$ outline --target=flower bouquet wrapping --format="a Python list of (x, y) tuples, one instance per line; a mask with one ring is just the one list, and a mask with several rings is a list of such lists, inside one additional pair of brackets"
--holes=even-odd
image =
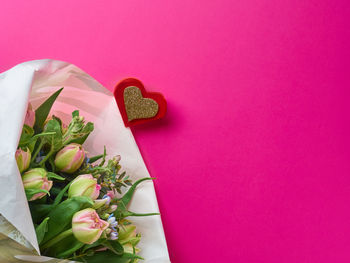
[(0, 189), (2, 196), (0, 200), (0, 262), (145, 262), (164, 263), (169, 261), (162, 225), (152, 182), (130, 130), (124, 126), (113, 95), (92, 78), (73, 65), (58, 61), (42, 60), (23, 63), (0, 75)]

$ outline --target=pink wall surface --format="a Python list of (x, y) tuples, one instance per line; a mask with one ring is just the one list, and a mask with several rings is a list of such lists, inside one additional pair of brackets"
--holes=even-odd
[(49, 58), (67, 61), (79, 66), (111, 90), (118, 81), (125, 77), (133, 76), (143, 81), (148, 90), (162, 92), (168, 100), (168, 116), (159, 122), (132, 129), (152, 176), (157, 177), (155, 184), (172, 263), (217, 262), (277, 262), (350, 262), (350, 161), (349, 73), (350, 1), (318, 0), (258, 0), (176, 1), (172, 0), (46, 1), (2, 1), (0, 11), (0, 71), (4, 71), (21, 62), (36, 59)]

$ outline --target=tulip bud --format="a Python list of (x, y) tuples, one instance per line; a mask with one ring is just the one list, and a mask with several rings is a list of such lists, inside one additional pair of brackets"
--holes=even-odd
[(33, 127), (35, 123), (35, 112), (36, 111), (32, 110), (32, 107), (30, 103), (29, 102), (25, 118), (24, 124), (29, 125), (27, 126)]
[(93, 207), (94, 209), (98, 209), (106, 205), (107, 201), (107, 199), (96, 199), (95, 201), (94, 199), (94, 203)]
[(88, 174), (82, 174), (84, 175), (80, 175), (73, 180), (71, 185), (70, 186), (68, 191), (68, 195), (69, 197), (78, 196), (85, 196), (89, 197), (94, 200), (98, 198), (100, 191), (101, 187), (97, 182), (97, 181), (92, 175)]
[[(47, 172), (45, 169), (41, 168), (33, 168), (23, 174), (22, 179), (24, 187), (27, 190), (31, 189), (35, 190), (40, 189), (49, 191), (51, 189), (53, 182), (47, 179)], [(46, 195), (46, 193), (45, 192), (41, 192), (32, 196), (30, 200), (31, 201), (35, 200), (40, 199)]]
[(72, 221), (72, 230), (74, 235), (76, 239), (83, 243), (88, 244), (92, 244), (100, 238), (103, 231), (107, 229), (109, 225), (109, 223), (103, 220), (101, 220), (95, 210), (91, 208), (87, 208), (78, 212), (74, 214)]
[(85, 153), (81, 145), (74, 143), (72, 143), (66, 146), (58, 152), (55, 158), (55, 165), (58, 170), (62, 172), (70, 173), (74, 173), (75, 171), (79, 169), (83, 162), (85, 157)]
[(25, 151), (20, 148), (16, 150), (15, 156), (18, 167), (18, 168), (20, 172), (21, 173), (29, 168), (30, 163), (31, 159), (31, 153), (28, 147), (27, 146), (26, 151)]

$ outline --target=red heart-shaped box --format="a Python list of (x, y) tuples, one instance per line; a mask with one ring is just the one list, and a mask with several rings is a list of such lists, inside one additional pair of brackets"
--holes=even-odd
[[(144, 87), (143, 83), (139, 80), (135, 78), (128, 78), (124, 79), (117, 84), (114, 90), (114, 95), (122, 117), (124, 122), (124, 126), (128, 127), (159, 119), (165, 116), (167, 108), (167, 104), (165, 98), (161, 93), (155, 92), (147, 92)], [(159, 106), (157, 114), (153, 118), (136, 119), (128, 122), (128, 118), (125, 106), (124, 99), (124, 90), (129, 86), (134, 86), (140, 89), (142, 94), (143, 98), (149, 98), (154, 100)]]

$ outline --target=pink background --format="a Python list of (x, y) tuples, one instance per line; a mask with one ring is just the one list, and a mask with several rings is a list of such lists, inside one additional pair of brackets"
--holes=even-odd
[(173, 1), (169, 0), (51, 1), (16, 1), (2, 1), (0, 11), (0, 72), (24, 61), (45, 58), (59, 59), (73, 63), (82, 68), (111, 90), (119, 79), (130, 76), (140, 78), (149, 90), (163, 92), (168, 101), (169, 109), (165, 120), (133, 129), (135, 136), (152, 175), (158, 178), (155, 183), (172, 263), (215, 262), (350, 262), (350, 181), (349, 52), (350, 4), (346, 1), (322, 0), (261, 0)]

